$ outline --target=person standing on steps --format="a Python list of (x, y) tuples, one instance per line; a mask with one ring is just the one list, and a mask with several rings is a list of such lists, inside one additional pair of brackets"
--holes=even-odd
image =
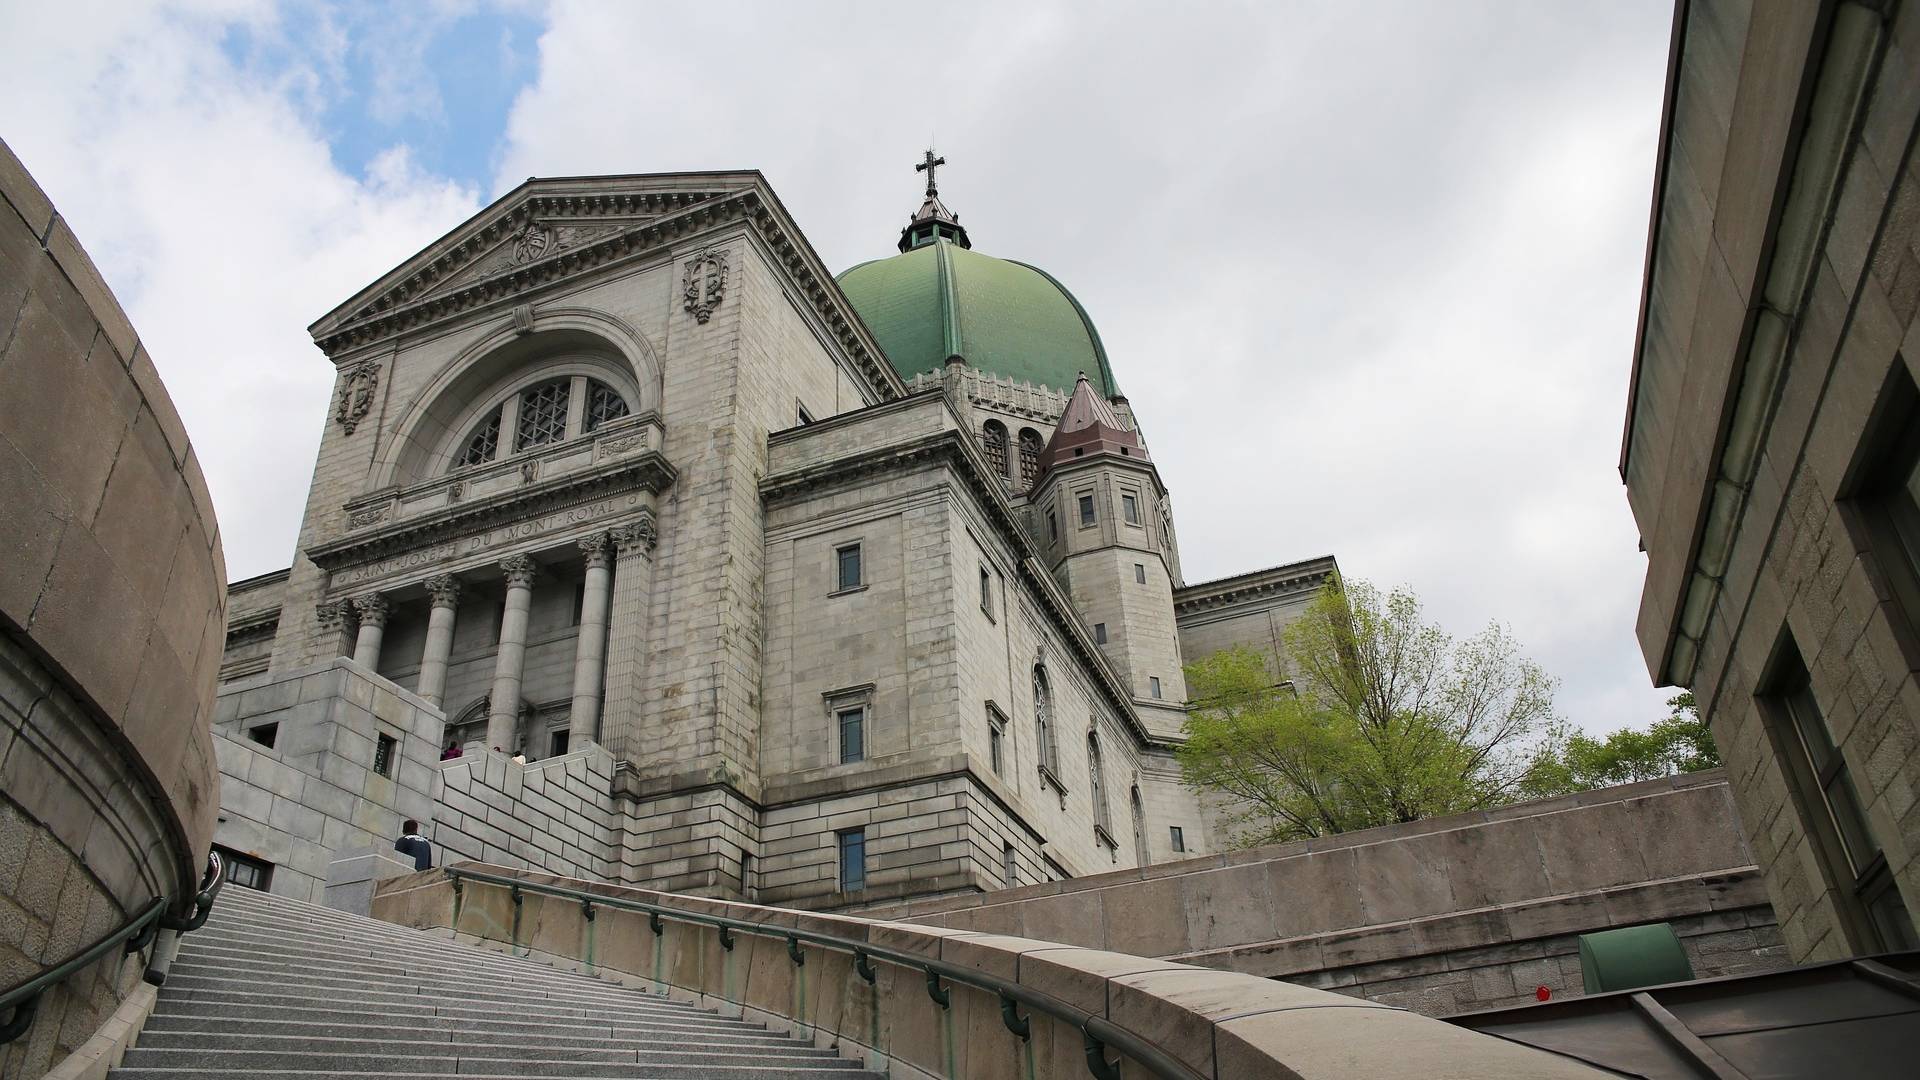
[(431, 842), (420, 833), (419, 824), (415, 819), (407, 819), (403, 826), (403, 835), (395, 842), (395, 851), (414, 857), (416, 871), (430, 870), (433, 866)]

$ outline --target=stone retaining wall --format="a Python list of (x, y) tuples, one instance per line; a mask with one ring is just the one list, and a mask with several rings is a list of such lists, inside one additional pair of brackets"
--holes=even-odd
[(1278, 978), (1440, 1015), (1526, 1003), (1541, 985), (1556, 997), (1581, 993), (1578, 934), (1645, 922), (1672, 921), (1701, 977), (1771, 969), (1788, 963), (1765, 891), (1737, 820), (1724, 773), (1717, 770), (1515, 806), (980, 895), (944, 898), (872, 909), (867, 914), (971, 931), (1024, 935)]
[[(972, 1080), (1080, 1080), (1088, 1075), (1088, 1049), (1081, 1030), (1043, 1010), (1021, 1007), (1031, 1033), (1025, 1041), (1006, 1027), (998, 995), (965, 983), (944, 979), (945, 1006), (929, 996), (925, 969), (875, 959), (871, 984), (858, 974), (848, 951), (736, 931), (732, 948), (723, 948), (714, 927), (666, 919), (657, 937), (644, 913), (598, 906), (589, 920), (579, 900), (521, 892), (517, 904), (506, 887), (463, 880), (458, 894), (443, 870), (381, 881), (376, 887), (372, 914), (401, 925), (445, 931), (450, 937), (692, 1000), (796, 1034), (904, 1080), (965, 1076)], [(1430, 1080), (1596, 1080), (1601, 1074), (1573, 1061), (1386, 1006), (1254, 977), (1045, 941), (693, 898), (478, 866), (531, 882), (568, 885), (600, 895), (653, 903), (688, 915), (722, 916), (828, 935), (982, 972), (1129, 1031), (1207, 1080), (1289, 1077), (1299, 1080), (1398, 1080), (1413, 1071)], [(1125, 1077), (1148, 1075), (1138, 1063), (1108, 1049)]]

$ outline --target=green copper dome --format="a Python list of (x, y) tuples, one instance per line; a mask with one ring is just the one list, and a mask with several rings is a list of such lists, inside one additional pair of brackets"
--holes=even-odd
[(1044, 270), (970, 250), (963, 230), (927, 225), (919, 230), (911, 226), (899, 255), (858, 265), (839, 275), (839, 284), (900, 375), (909, 380), (921, 373), (940, 373), (948, 356), (957, 354), (976, 369), (1068, 392), (1082, 371), (1105, 398), (1118, 394), (1097, 330), (1072, 294)]

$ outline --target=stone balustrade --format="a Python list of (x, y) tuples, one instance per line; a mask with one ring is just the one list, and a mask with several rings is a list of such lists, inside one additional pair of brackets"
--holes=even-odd
[[(371, 912), (381, 918), (701, 1003), (807, 1037), (895, 1077), (1060, 1080), (1090, 1076), (1088, 1043), (1075, 1025), (1038, 1009), (1020, 1008), (1030, 1027), (1026, 1039), (1009, 1030), (998, 994), (954, 979), (940, 982), (947, 1002), (935, 1001), (925, 969), (874, 958), (871, 983), (861, 975), (850, 952), (787, 939), (781, 929), (828, 935), (981, 972), (1057, 1002), (1068, 1012), (1099, 1017), (1156, 1047), (1185, 1071), (1158, 1074), (1221, 1080), (1402, 1077), (1553, 1080), (1601, 1076), (1576, 1062), (1372, 1002), (1250, 976), (1047, 941), (694, 898), (468, 863), (457, 867), (656, 905), (694, 917), (722, 917), (765, 923), (774, 933), (733, 932), (729, 950), (714, 926), (663, 918), (657, 935), (645, 913), (598, 905), (589, 913), (579, 899), (537, 894), (463, 877), (458, 887), (443, 869), (377, 883)], [(1106, 1047), (1122, 1077), (1157, 1075)]]

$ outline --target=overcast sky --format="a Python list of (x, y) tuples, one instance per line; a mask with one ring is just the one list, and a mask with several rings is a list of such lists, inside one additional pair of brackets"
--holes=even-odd
[(0, 132), (65, 214), (134, 319), (204, 458), (235, 580), (289, 564), (332, 381), (306, 325), (527, 176), (758, 167), (832, 269), (888, 254), (921, 189), (911, 166), (931, 138), (949, 160), (940, 185), (980, 251), (1043, 265), (1073, 290), (1094, 318), (1172, 493), (1189, 582), (1332, 553), (1349, 576), (1412, 587), (1446, 628), (1463, 635), (1499, 619), (1561, 682), (1561, 712), (1590, 731), (1644, 723), (1664, 713), (1632, 635), (1645, 563), (1616, 471), (1670, 22), (1671, 1), (1315, 4), (645, 3), (281, 5), (222, 0), (151, 7), (66, 1), (0, 4)]

